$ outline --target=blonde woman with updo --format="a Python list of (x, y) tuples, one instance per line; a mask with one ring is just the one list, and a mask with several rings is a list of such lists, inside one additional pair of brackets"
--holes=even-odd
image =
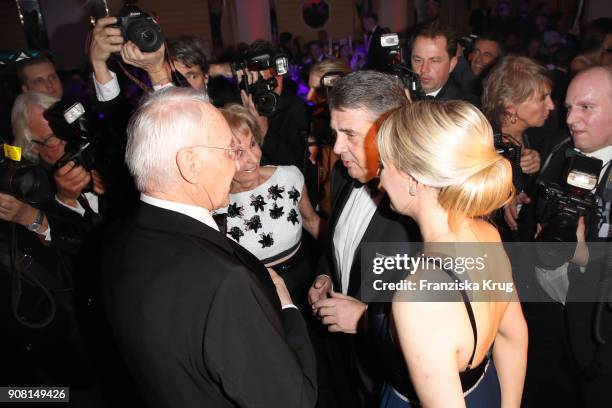
[[(467, 257), (484, 259), (484, 268), (477, 272), (466, 272), (440, 264), (425, 262), (405, 278), (417, 282), (424, 280), (441, 283), (460, 281), (481, 282), (486, 279), (512, 282), (511, 269), (497, 230), (485, 219), (489, 214), (512, 199), (514, 193), (510, 163), (494, 150), (492, 126), (472, 104), (460, 101), (419, 101), (395, 111), (386, 119), (378, 133), (378, 146), (380, 154), (380, 185), (388, 194), (396, 212), (413, 218), (419, 226), (424, 242), (422, 258), (458, 259)], [(395, 293), (388, 324), (374, 328), (384, 358), (390, 359), (384, 369), (385, 378), (381, 407), (519, 407), (526, 368), (527, 344), (527, 330), (520, 306), (514, 294), (473, 292), (452, 289), (432, 297), (425, 292)]]

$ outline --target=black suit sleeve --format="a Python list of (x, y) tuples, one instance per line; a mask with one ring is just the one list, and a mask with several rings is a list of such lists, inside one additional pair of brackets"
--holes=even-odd
[(315, 357), (304, 322), (298, 310), (284, 310), (281, 318), (252, 278), (247, 274), (240, 271), (234, 271), (229, 273), (216, 292), (205, 329), (204, 344), (204, 362), (213, 379), (228, 397), (239, 407), (269, 407), (273, 406), (294, 407), (314, 407), (317, 397)]

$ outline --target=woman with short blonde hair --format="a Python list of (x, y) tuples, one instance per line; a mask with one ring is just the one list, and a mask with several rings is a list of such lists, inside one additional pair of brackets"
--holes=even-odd
[(535, 235), (535, 226), (530, 215), (532, 208), (529, 204), (535, 193), (535, 181), (541, 165), (540, 151), (544, 141), (543, 133), (550, 130), (535, 130), (543, 127), (554, 107), (551, 97), (552, 82), (546, 68), (528, 57), (511, 55), (501, 58), (483, 82), (482, 108), (485, 114), (505, 143), (511, 143), (521, 148), (520, 168), (515, 177), (519, 191), (514, 201), (507, 205), (497, 221), (504, 241), (529, 241)]
[[(513, 198), (512, 171), (509, 162), (494, 150), (492, 129), (485, 117), (473, 105), (460, 101), (419, 101), (395, 111), (383, 122), (378, 134), (381, 185), (388, 194), (395, 212), (414, 218), (419, 226), (424, 241), (423, 260), (433, 255), (455, 260), (480, 257), (485, 260), (482, 270), (472, 273), (435, 264), (421, 265), (403, 279), (416, 281), (418, 287), (421, 280), (443, 282), (494, 280), (512, 282), (511, 269), (496, 229), (484, 218)], [(380, 349), (401, 349), (406, 364), (388, 363), (393, 369), (384, 370), (387, 376), (381, 407), (439, 407), (456, 406), (519, 407), (526, 367), (527, 330), (520, 306), (513, 294), (497, 296), (460, 289), (449, 289), (450, 301), (440, 301), (423, 292), (395, 293), (391, 311), (393, 323), (386, 327), (374, 324), (374, 337), (384, 339)], [(370, 315), (378, 311), (368, 308), (368, 321), (379, 322), (385, 319)]]

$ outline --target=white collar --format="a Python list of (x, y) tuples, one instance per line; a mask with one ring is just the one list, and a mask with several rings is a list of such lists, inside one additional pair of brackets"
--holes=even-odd
[(431, 96), (435, 98), (440, 92), (442, 88), (441, 86), (441, 88), (437, 90), (426, 94), (427, 96)]
[(612, 160), (612, 145), (610, 145), (595, 151), (591, 153), (587, 153), (581, 152), (587, 156), (596, 158), (602, 160), (604, 165), (609, 161)]
[(210, 213), (206, 208), (201, 207), (178, 202), (165, 200), (149, 196), (144, 193), (141, 193), (140, 198), (141, 201), (154, 206), (183, 214), (203, 223), (217, 231), (220, 231)]

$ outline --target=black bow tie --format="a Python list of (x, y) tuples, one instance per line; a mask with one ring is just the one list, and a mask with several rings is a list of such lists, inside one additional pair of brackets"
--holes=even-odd
[(219, 214), (213, 214), (212, 216), (214, 220), (218, 227), (221, 234), (226, 235), (227, 233), (227, 215), (226, 213), (223, 213)]

